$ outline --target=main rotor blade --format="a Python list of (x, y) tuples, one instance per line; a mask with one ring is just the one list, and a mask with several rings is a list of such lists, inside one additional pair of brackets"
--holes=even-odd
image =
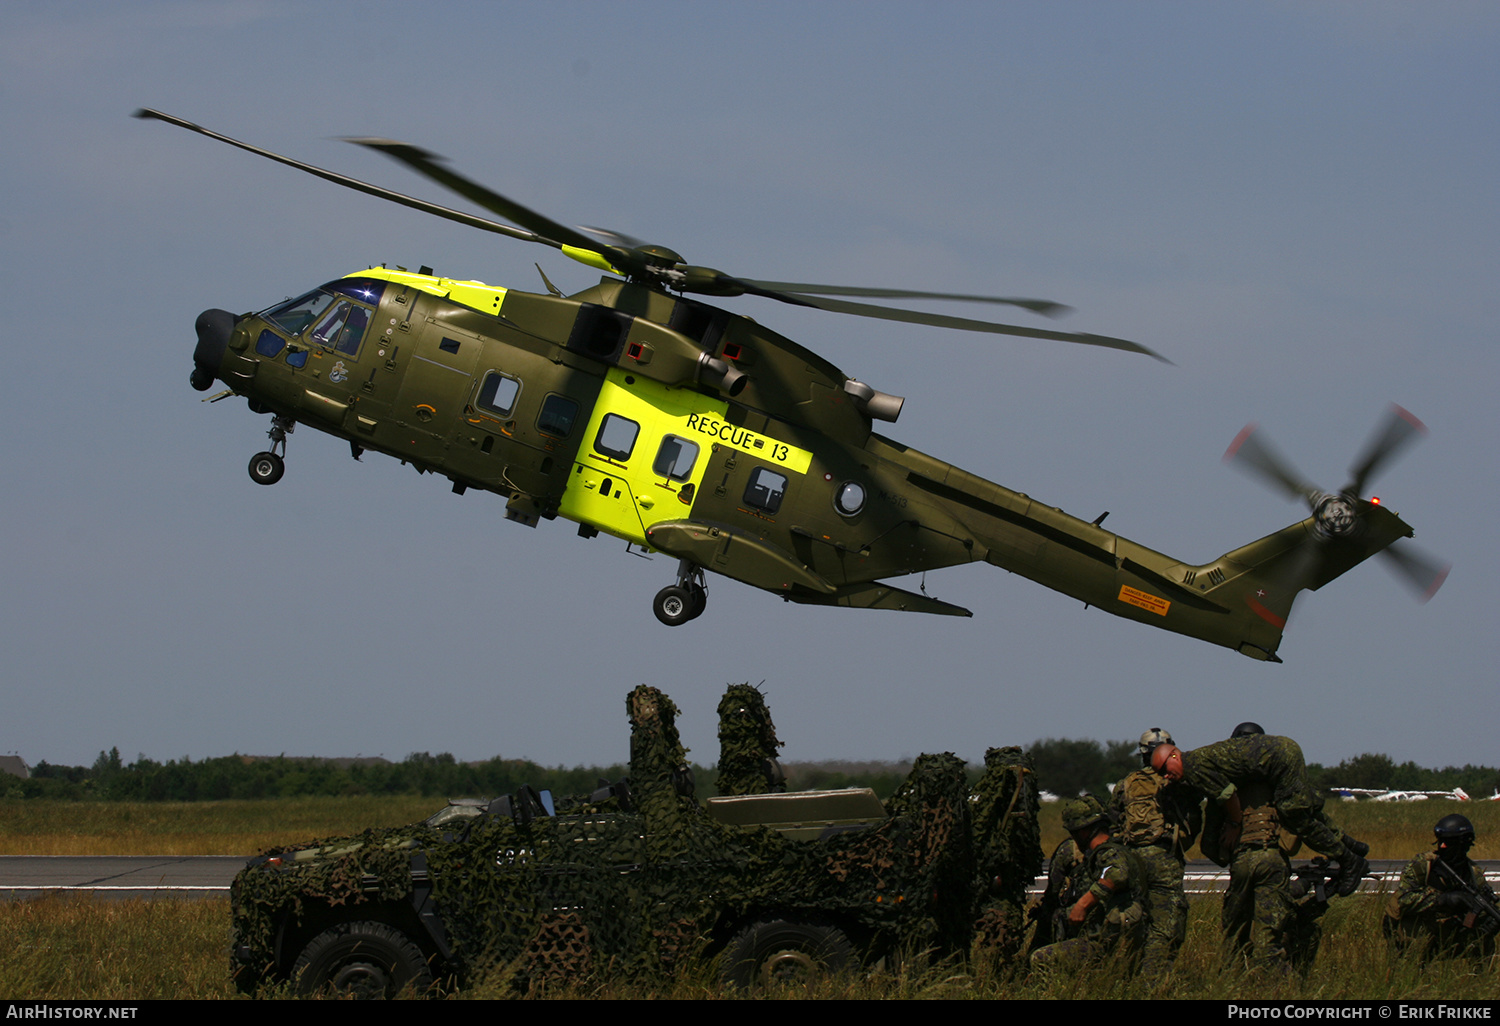
[(1021, 307), (1049, 317), (1056, 317), (1071, 311), (1070, 307), (1051, 301), (1022, 298), (1014, 298), (895, 289), (853, 287), (738, 279), (761, 288), (782, 293), (833, 296), (856, 296), (876, 298), (919, 299), (989, 303)]
[(1364, 494), (1364, 488), (1374, 477), (1379, 469), (1416, 436), (1427, 433), (1425, 425), (1411, 413), (1393, 402), (1384, 427), (1373, 436), (1363, 456), (1351, 470), (1352, 480), (1346, 491), (1358, 496)]
[(1234, 464), (1256, 476), (1290, 498), (1301, 498), (1313, 509), (1321, 495), (1321, 490), (1302, 479), (1286, 460), (1260, 437), (1254, 423), (1248, 425), (1238, 434), (1224, 454), (1223, 461)]
[(1444, 583), (1452, 564), (1443, 564), (1421, 553), (1408, 543), (1398, 542), (1381, 551), (1382, 555), (1388, 558), (1391, 567), (1406, 584), (1416, 593), (1418, 600), (1424, 603), (1432, 598)]
[(1146, 347), (1128, 340), (1085, 333), (1069, 333), (941, 315), (778, 291), (764, 287), (752, 281), (721, 276), (722, 281), (733, 283), (743, 288), (746, 293), (770, 298), (793, 305), (799, 305), (864, 317), (971, 331), (1060, 341), (1097, 346), (1144, 354), (1166, 363), (1170, 361)]
[(513, 201), (439, 164), (443, 158), (414, 146), (386, 139), (372, 138), (350, 138), (345, 141), (381, 152), (498, 215), (521, 226), (554, 243), (601, 254), (613, 263), (628, 259), (628, 253), (615, 247), (601, 245), (599, 241)]
[(183, 119), (151, 109), (141, 108), (132, 115), (142, 119), (154, 119), (186, 129), (356, 191), (469, 226), (525, 241), (537, 242), (560, 248), (560, 244), (529, 231), (489, 220), (402, 194), (286, 157), (215, 132)]

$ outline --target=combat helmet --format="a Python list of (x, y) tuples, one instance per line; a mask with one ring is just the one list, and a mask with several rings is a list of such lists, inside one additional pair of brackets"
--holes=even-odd
[(1109, 817), (1098, 799), (1091, 795), (1085, 795), (1063, 802), (1060, 808), (1062, 824), (1069, 833), (1076, 833), (1102, 822), (1107, 822)]
[(1152, 751), (1161, 744), (1174, 744), (1173, 739), (1168, 731), (1160, 727), (1151, 727), (1140, 736), (1138, 750), (1143, 766), (1149, 765)]
[(1464, 858), (1475, 840), (1475, 832), (1471, 821), (1463, 815), (1454, 813), (1444, 817), (1434, 826), (1434, 833), (1440, 854), (1460, 858)]
[(1252, 721), (1244, 721), (1237, 725), (1233, 730), (1229, 738), (1233, 739), (1255, 735), (1262, 735), (1266, 732), (1259, 724)]

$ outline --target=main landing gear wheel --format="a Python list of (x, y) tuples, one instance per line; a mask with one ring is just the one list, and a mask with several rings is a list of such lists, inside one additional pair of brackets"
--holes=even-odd
[[(658, 592), (653, 601), (653, 611), (658, 620), (668, 626), (677, 626), (687, 622), (695, 617), (695, 604), (692, 593), (687, 589), (673, 585), (665, 588)], [(697, 611), (701, 613), (701, 604), (696, 604)]]
[(252, 457), (247, 470), (252, 480), (261, 485), (273, 485), (281, 479), (285, 470), (285, 464), (281, 457), (269, 451), (263, 451)]
[(676, 584), (665, 588), (658, 592), (653, 601), (653, 611), (659, 621), (668, 626), (677, 626), (697, 618), (705, 611), (707, 600), (707, 590), (704, 581), (704, 571), (686, 558), (680, 560)]

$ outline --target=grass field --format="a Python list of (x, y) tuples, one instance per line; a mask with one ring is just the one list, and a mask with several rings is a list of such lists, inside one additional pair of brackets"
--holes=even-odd
[[(405, 796), (391, 798), (362, 796), (184, 803), (71, 802), (0, 800), (0, 855), (253, 855), (267, 848), (322, 837), (356, 833), (369, 827), (396, 826), (421, 820), (442, 807), (442, 799)], [(1472, 855), (1480, 859), (1500, 859), (1500, 802), (1455, 803), (1444, 801), (1387, 803), (1330, 801), (1326, 808), (1340, 827), (1371, 845), (1373, 858), (1406, 859), (1431, 845), (1433, 825), (1439, 817), (1458, 810), (1473, 820), (1479, 840)], [(1064, 836), (1056, 802), (1042, 807), (1041, 824), (1044, 851), (1049, 853)]]
[[(1029, 980), (981, 965), (931, 964), (916, 956), (887, 971), (841, 977), (783, 996), (873, 999), (1223, 998), (1326, 999), (1424, 998), (1497, 1000), (1500, 980), (1495, 967), (1474, 975), (1466, 963), (1442, 962), (1423, 968), (1412, 961), (1389, 962), (1378, 925), (1385, 898), (1371, 895), (1335, 901), (1324, 919), (1324, 942), (1311, 976), (1249, 979), (1221, 969), (1217, 899), (1193, 899), (1187, 945), (1171, 978), (1154, 990), (1110, 966), (1051, 981)], [(35, 900), (0, 903), (0, 994), (10, 999), (79, 999), (228, 998), (234, 995), (227, 979), (228, 900), (119, 901), (51, 896)], [(440, 803), (421, 798), (352, 798), (177, 804), (61, 803), (0, 801), (0, 854), (248, 854), (289, 842), (411, 822), (432, 813)], [(1406, 858), (1430, 845), (1432, 824), (1441, 816), (1460, 810), (1474, 822), (1479, 838), (1475, 857), (1500, 859), (1500, 803), (1434, 803), (1334, 803), (1329, 810), (1342, 828), (1371, 843), (1376, 858)], [(536, 996), (572, 998), (736, 998), (722, 992), (711, 967), (699, 966), (663, 984), (623, 984), (604, 975)], [(503, 979), (475, 981), (459, 998), (514, 997)], [(1042, 826), (1047, 851), (1063, 837), (1055, 804), (1044, 808)]]
[[(843, 999), (1128, 999), (1132, 998), (1387, 999), (1495, 1000), (1500, 994), (1500, 977), (1493, 968), (1475, 975), (1466, 962), (1437, 962), (1423, 969), (1413, 960), (1389, 962), (1378, 930), (1382, 898), (1362, 896), (1336, 901), (1325, 918), (1325, 937), (1316, 966), (1307, 979), (1294, 975), (1270, 980), (1222, 971), (1218, 953), (1217, 900), (1193, 900), (1187, 945), (1171, 977), (1154, 989), (1110, 966), (1048, 981), (1028, 980), (1003, 971), (952, 964), (931, 965), (918, 957), (890, 970), (836, 977), (810, 987), (779, 993), (784, 997)], [(115, 901), (51, 897), (23, 902), (0, 903), (0, 994), (11, 1000), (80, 999), (226, 999), (236, 997), (227, 977), (228, 900)], [(528, 996), (562, 998), (660, 998), (737, 999), (744, 996), (719, 986), (712, 966), (693, 966), (673, 980), (655, 984), (623, 983), (604, 974)], [(454, 996), (457, 1000), (518, 997), (502, 978), (478, 981)]]

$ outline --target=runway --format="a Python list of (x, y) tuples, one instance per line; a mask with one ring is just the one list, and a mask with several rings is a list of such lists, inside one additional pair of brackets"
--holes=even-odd
[[(227, 896), (230, 883), (247, 858), (235, 856), (0, 856), (0, 900), (23, 900), (51, 893), (89, 894), (97, 898), (170, 898), (185, 899)], [(1211, 894), (1224, 890), (1228, 872), (1204, 860), (1189, 861), (1184, 879), (1188, 894)], [(1372, 877), (1361, 882), (1362, 893), (1393, 889), (1406, 863), (1401, 860), (1371, 860)], [(1500, 860), (1479, 861), (1490, 881), (1500, 876)], [(1031, 891), (1039, 893), (1046, 879), (1039, 876)]]

